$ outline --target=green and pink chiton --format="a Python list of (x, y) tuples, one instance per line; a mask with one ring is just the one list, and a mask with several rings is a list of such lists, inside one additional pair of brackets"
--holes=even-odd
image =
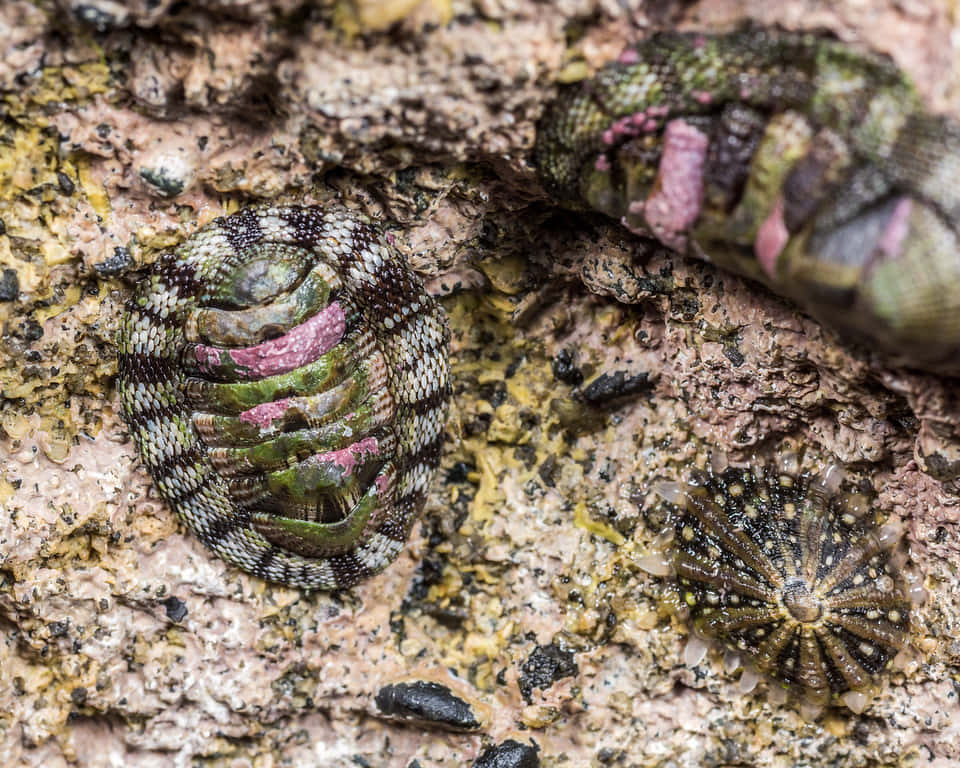
[(161, 493), (202, 541), (226, 560), (264, 578), (300, 587), (330, 589), (349, 586), (385, 567), (397, 556), (423, 503), (429, 479), (438, 463), (449, 396), (446, 322), (441, 309), (369, 222), (336, 207), (322, 209), (291, 207), (252, 208), (213, 222), (160, 259), (127, 308), (120, 336), (120, 389), (123, 412), (139, 450)]
[(676, 251), (710, 261), (766, 284), (847, 337), (899, 363), (938, 372), (960, 373), (960, 141), (960, 126), (946, 117), (930, 114), (903, 74), (887, 59), (814, 35), (750, 29), (726, 35), (660, 34), (637, 44), (590, 80), (569, 87), (541, 118), (535, 155), (545, 189), (568, 205), (587, 206), (617, 219), (634, 233), (655, 238)]

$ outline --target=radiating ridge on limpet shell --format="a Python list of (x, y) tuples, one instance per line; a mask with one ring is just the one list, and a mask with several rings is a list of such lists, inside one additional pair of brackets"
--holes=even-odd
[(384, 568), (399, 554), (425, 498), (427, 483), (438, 462), (450, 392), (446, 351), (449, 336), (443, 311), (370, 223), (335, 206), (325, 209), (292, 207), (251, 208), (211, 223), (159, 260), (127, 308), (120, 331), (119, 386), (122, 411), (141, 456), (162, 495), (203, 542), (224, 559), (260, 577), (294, 586), (328, 589), (346, 587)]
[[(834, 476), (820, 477), (768, 469), (758, 470), (729, 468), (720, 473), (699, 472), (681, 495), (672, 483), (660, 494), (676, 504), (669, 514), (673, 536), (669, 544), (681, 612), (689, 617), (695, 636), (716, 640), (748, 665), (742, 684), (750, 690), (756, 682), (754, 670), (801, 694), (801, 701), (817, 705), (839, 700), (862, 709), (881, 676), (908, 642), (911, 612), (910, 589), (896, 550), (895, 526), (877, 527), (871, 510), (847, 506)], [(692, 641), (684, 656), (700, 659), (701, 643)]]

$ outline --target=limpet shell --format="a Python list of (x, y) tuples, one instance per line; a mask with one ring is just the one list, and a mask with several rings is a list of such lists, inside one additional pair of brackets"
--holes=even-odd
[[(676, 579), (680, 612), (688, 618), (697, 637), (715, 640), (748, 665), (751, 689), (757, 671), (800, 693), (803, 702), (822, 705), (853, 692), (866, 693), (876, 689), (881, 676), (909, 641), (912, 602), (895, 526), (878, 527), (870, 509), (845, 504), (844, 494), (834, 492), (831, 473), (815, 476), (769, 468), (759, 470), (728, 468), (719, 473), (701, 472), (686, 486), (668, 483), (661, 496), (674, 507), (670, 513), (672, 537), (664, 549)], [(701, 659), (706, 646), (694, 641), (686, 656)]]

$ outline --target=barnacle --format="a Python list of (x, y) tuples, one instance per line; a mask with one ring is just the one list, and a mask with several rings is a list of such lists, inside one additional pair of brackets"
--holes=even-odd
[(678, 604), (697, 636), (718, 641), (758, 671), (801, 693), (803, 701), (819, 705), (840, 697), (853, 708), (861, 708), (864, 694), (875, 688), (881, 675), (908, 642), (911, 617), (911, 595), (896, 545), (898, 538), (895, 526), (880, 528), (860, 494), (834, 493), (833, 478), (765, 468), (759, 470), (728, 468), (720, 473), (700, 472), (686, 485), (661, 484), (657, 492), (675, 504), (670, 513), (672, 538), (668, 554), (676, 580)]
[(119, 391), (124, 418), (158, 490), (202, 541), (224, 559), (263, 578), (296, 586), (328, 589), (346, 587), (386, 567), (398, 554), (425, 499), (427, 482), (438, 462), (449, 395), (446, 322), (442, 311), (370, 223), (339, 208), (266, 207), (246, 210), (212, 223), (160, 258), (127, 307), (119, 339)]

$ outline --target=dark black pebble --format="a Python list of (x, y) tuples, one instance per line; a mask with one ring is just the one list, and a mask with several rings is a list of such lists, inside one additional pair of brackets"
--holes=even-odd
[(567, 349), (561, 349), (552, 360), (552, 370), (554, 378), (564, 383), (574, 386), (579, 386), (583, 381), (583, 373), (576, 365), (571, 351)]
[(94, 268), (98, 276), (104, 278), (112, 277), (122, 273), (130, 267), (132, 263), (132, 258), (128, 249), (122, 246), (116, 246), (114, 250), (113, 254), (102, 262), (95, 265)]
[(642, 372), (635, 375), (629, 375), (624, 371), (618, 371), (612, 374), (603, 373), (582, 391), (581, 396), (588, 404), (601, 405), (612, 400), (637, 394), (650, 388), (652, 384), (648, 372)]
[(472, 768), (539, 768), (540, 764), (537, 751), (534, 747), (511, 740), (507, 740), (499, 744), (486, 749), (473, 764)]
[(519, 688), (524, 699), (528, 704), (532, 701), (531, 696), (534, 689), (546, 690), (558, 680), (567, 677), (575, 676), (580, 671), (575, 661), (574, 652), (552, 643), (544, 646), (538, 646), (534, 649), (523, 663), (518, 681)]
[(59, 187), (62, 193), (66, 196), (72, 196), (75, 190), (75, 185), (72, 179), (64, 172), (57, 172), (57, 178)]
[(19, 284), (17, 272), (10, 268), (5, 268), (0, 275), (0, 301), (12, 301), (16, 299), (19, 293)]
[(454, 731), (473, 731), (479, 729), (481, 725), (470, 704), (439, 683), (428, 681), (416, 681), (408, 683), (398, 683), (385, 686), (377, 692), (375, 699), (378, 709), (385, 715), (424, 725), (431, 725)]
[(168, 618), (175, 623), (181, 622), (187, 616), (188, 612), (186, 604), (177, 597), (171, 596), (162, 601)]

